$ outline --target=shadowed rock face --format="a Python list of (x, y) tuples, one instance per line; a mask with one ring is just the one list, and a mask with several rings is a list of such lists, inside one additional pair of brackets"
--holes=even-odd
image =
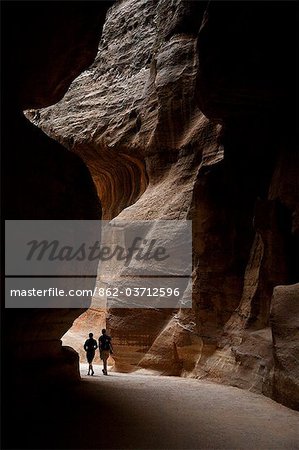
[(274, 289), (271, 308), (271, 317), (270, 317), (272, 328), (274, 348), (274, 397), (277, 401), (287, 404), (295, 409), (299, 409), (299, 377), (298, 362), (299, 354), (298, 339), (299, 317), (299, 299), (298, 284), (287, 286), (279, 286)]
[[(284, 110), (284, 115), (289, 117), (293, 114), (295, 105), (289, 102), (296, 79), (294, 68), (295, 60), (289, 56), (285, 50), (287, 45), (294, 46), (296, 20), (295, 5), (285, 5), (281, 2), (277, 2), (271, 6), (264, 4), (253, 6), (247, 1), (242, 3), (226, 2), (210, 2), (205, 14), (199, 34), (198, 51), (201, 70), (198, 75), (198, 85), (197, 94), (201, 109), (208, 117), (212, 117), (222, 121), (231, 118), (235, 120), (250, 114), (272, 114)], [(285, 117), (280, 117), (280, 123), (285, 121)], [(283, 109), (288, 105), (288, 110)]]
[[(298, 224), (298, 211), (299, 189), (298, 183), (299, 155), (296, 148), (294, 123), (296, 98), (294, 92), (296, 81), (295, 59), (286, 54), (285, 49), (288, 45), (295, 53), (295, 5), (272, 4), (271, 15), (265, 3), (261, 8), (245, 3), (222, 5), (211, 2), (207, 10), (199, 33), (198, 44), (200, 70), (197, 80), (197, 97), (200, 107), (208, 117), (222, 123), (221, 138), (223, 145), (226, 164), (224, 171), (229, 177), (232, 188), (229, 197), (241, 200), (239, 206), (232, 210), (237, 213), (233, 223), (238, 224), (243, 210), (254, 226), (245, 221), (238, 232), (238, 247), (244, 249), (246, 229), (255, 232), (243, 279), (241, 300), (237, 308), (225, 325), (216, 351), (206, 365), (210, 377), (238, 385), (257, 389), (293, 407), (299, 407), (290, 392), (297, 398), (298, 386), (294, 385), (287, 391), (281, 379), (296, 379), (298, 375), (298, 364), (280, 366), (272, 340), (269, 318), (273, 288), (277, 285), (293, 283), (299, 279), (298, 253), (299, 249)], [(298, 342), (286, 334), (284, 344), (280, 343), (280, 353), (288, 352), (290, 338), (294, 346), (292, 350), (297, 351)], [(281, 306), (289, 300), (287, 287), (280, 295)], [(295, 310), (298, 302), (298, 286), (294, 286), (292, 291)], [(283, 317), (279, 313), (275, 323), (283, 321)], [(272, 329), (274, 341), (276, 332)], [(251, 372), (251, 381), (247, 376)], [(239, 45), (235, 43), (237, 37)]]
[[(47, 136), (24, 117), (22, 110), (29, 107), (44, 107), (59, 100), (67, 90), (71, 81), (90, 65), (95, 57), (107, 8), (112, 2), (2, 2), (2, 59), (3, 66), (2, 89), (2, 137), (5, 219), (96, 219), (101, 217), (101, 206), (90, 173), (80, 157), (71, 153), (63, 146)], [(5, 310), (3, 315), (5, 343), (4, 367), (9, 371), (9, 377), (23, 384), (27, 376), (31, 383), (37, 380), (43, 382), (46, 373), (52, 381), (58, 378), (79, 379), (78, 356), (73, 350), (61, 346), (60, 338), (67, 330), (81, 311), (76, 310)], [(12, 382), (13, 390), (17, 386)]]
[(72, 80), (91, 64), (96, 55), (98, 43), (107, 8), (111, 6), (112, 2), (66, 2), (45, 2), (41, 3), (33, 2), (19, 2), (15, 5), (5, 1), (3, 5), (4, 50), (3, 57), (5, 92), (11, 104), (13, 99), (21, 109), (32, 107), (43, 107), (56, 102), (63, 96)]
[[(171, 375), (205, 377), (258, 391), (292, 406), (291, 395), (278, 381), (286, 369), (282, 366), (278, 375), (269, 316), (273, 287), (298, 281), (298, 153), (294, 143), (295, 79), (294, 61), (284, 50), (294, 55), (295, 4), (290, 3), (222, 2), (161, 1), (123, 0), (109, 10), (97, 56), (93, 65), (76, 79), (61, 102), (43, 110), (26, 112), (32, 121), (83, 159), (91, 173), (102, 204), (105, 218), (147, 219), (193, 219), (194, 284), (192, 310), (171, 311), (109, 310), (107, 325), (115, 343), (115, 363), (118, 370), (130, 371), (140, 367)], [(279, 345), (284, 346), (283, 337)]]

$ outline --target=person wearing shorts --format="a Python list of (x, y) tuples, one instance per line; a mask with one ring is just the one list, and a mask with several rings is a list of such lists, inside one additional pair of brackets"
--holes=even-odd
[(95, 351), (97, 348), (98, 347), (97, 342), (94, 338), (93, 340), (93, 333), (89, 333), (89, 339), (87, 339), (84, 345), (84, 349), (86, 352), (86, 356), (89, 367), (87, 375), (94, 375), (94, 371), (93, 369), (92, 362), (94, 358), (95, 354)]
[(103, 362), (103, 367), (102, 371), (104, 375), (107, 375), (107, 361), (109, 357), (110, 354), (113, 354), (113, 350), (111, 341), (112, 341), (111, 337), (107, 335), (106, 330), (107, 329), (102, 329), (102, 334), (99, 338), (99, 344), (100, 358)]

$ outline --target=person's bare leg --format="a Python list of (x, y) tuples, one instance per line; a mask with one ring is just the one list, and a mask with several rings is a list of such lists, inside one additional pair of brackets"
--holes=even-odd
[(107, 375), (107, 359), (103, 359), (103, 367), (102, 371), (104, 375)]
[(90, 366), (91, 370), (91, 375), (94, 375), (94, 372), (93, 367), (91, 362)]

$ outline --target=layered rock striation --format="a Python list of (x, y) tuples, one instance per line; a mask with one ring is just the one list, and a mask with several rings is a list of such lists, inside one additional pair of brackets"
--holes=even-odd
[[(152, 219), (193, 220), (193, 309), (171, 310), (111, 309), (107, 316), (107, 327), (115, 339), (115, 369), (127, 371), (144, 369), (163, 374), (209, 378), (264, 393), (296, 409), (298, 364), (288, 362), (291, 348), (297, 352), (296, 322), (285, 318), (284, 305), (291, 303), (296, 315), (298, 301), (298, 199), (298, 152), (295, 145), (293, 120), (295, 108), (293, 92), (295, 84), (293, 61), (283, 49), (294, 46), (294, 4), (277, 2), (273, 4), (204, 2), (162, 0), (158, 1), (123, 0), (110, 7), (95, 62), (75, 80), (62, 100), (55, 105), (41, 110), (29, 110), (26, 114), (31, 121), (82, 159), (90, 170), (106, 219), (147, 220)], [(272, 301), (273, 289), (279, 285), (294, 285), (276, 290)]]

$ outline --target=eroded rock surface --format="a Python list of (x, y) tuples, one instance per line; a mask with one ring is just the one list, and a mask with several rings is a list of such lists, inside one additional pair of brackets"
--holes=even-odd
[[(295, 81), (293, 63), (284, 50), (294, 45), (294, 5), (279, 2), (268, 4), (206, 2), (122, 0), (109, 10), (95, 63), (74, 81), (64, 98), (57, 105), (38, 111), (28, 111), (27, 116), (37, 125), (83, 159), (91, 173), (103, 206), (104, 218), (147, 219), (191, 219), (193, 223), (193, 309), (179, 311), (109, 310), (107, 325), (115, 343), (115, 361), (117, 370), (129, 371), (144, 368), (167, 374), (210, 378), (274, 396), (286, 404), (293, 405), (291, 392), (298, 389), (294, 384), (289, 392), (277, 380), (280, 375), (273, 359), (278, 358), (273, 342), (269, 318), (273, 288), (278, 285), (294, 283), (298, 277), (298, 156), (291, 117), (294, 113), (293, 89)], [(280, 326), (275, 322), (274, 336)], [(281, 59), (277, 67), (277, 54)]]
[(291, 407), (299, 409), (299, 369), (298, 365), (299, 353), (298, 335), (299, 329), (299, 316), (298, 312), (299, 306), (299, 284), (288, 286), (279, 286), (274, 289), (271, 310), (271, 319), (274, 347), (274, 398), (280, 402), (289, 404)]

